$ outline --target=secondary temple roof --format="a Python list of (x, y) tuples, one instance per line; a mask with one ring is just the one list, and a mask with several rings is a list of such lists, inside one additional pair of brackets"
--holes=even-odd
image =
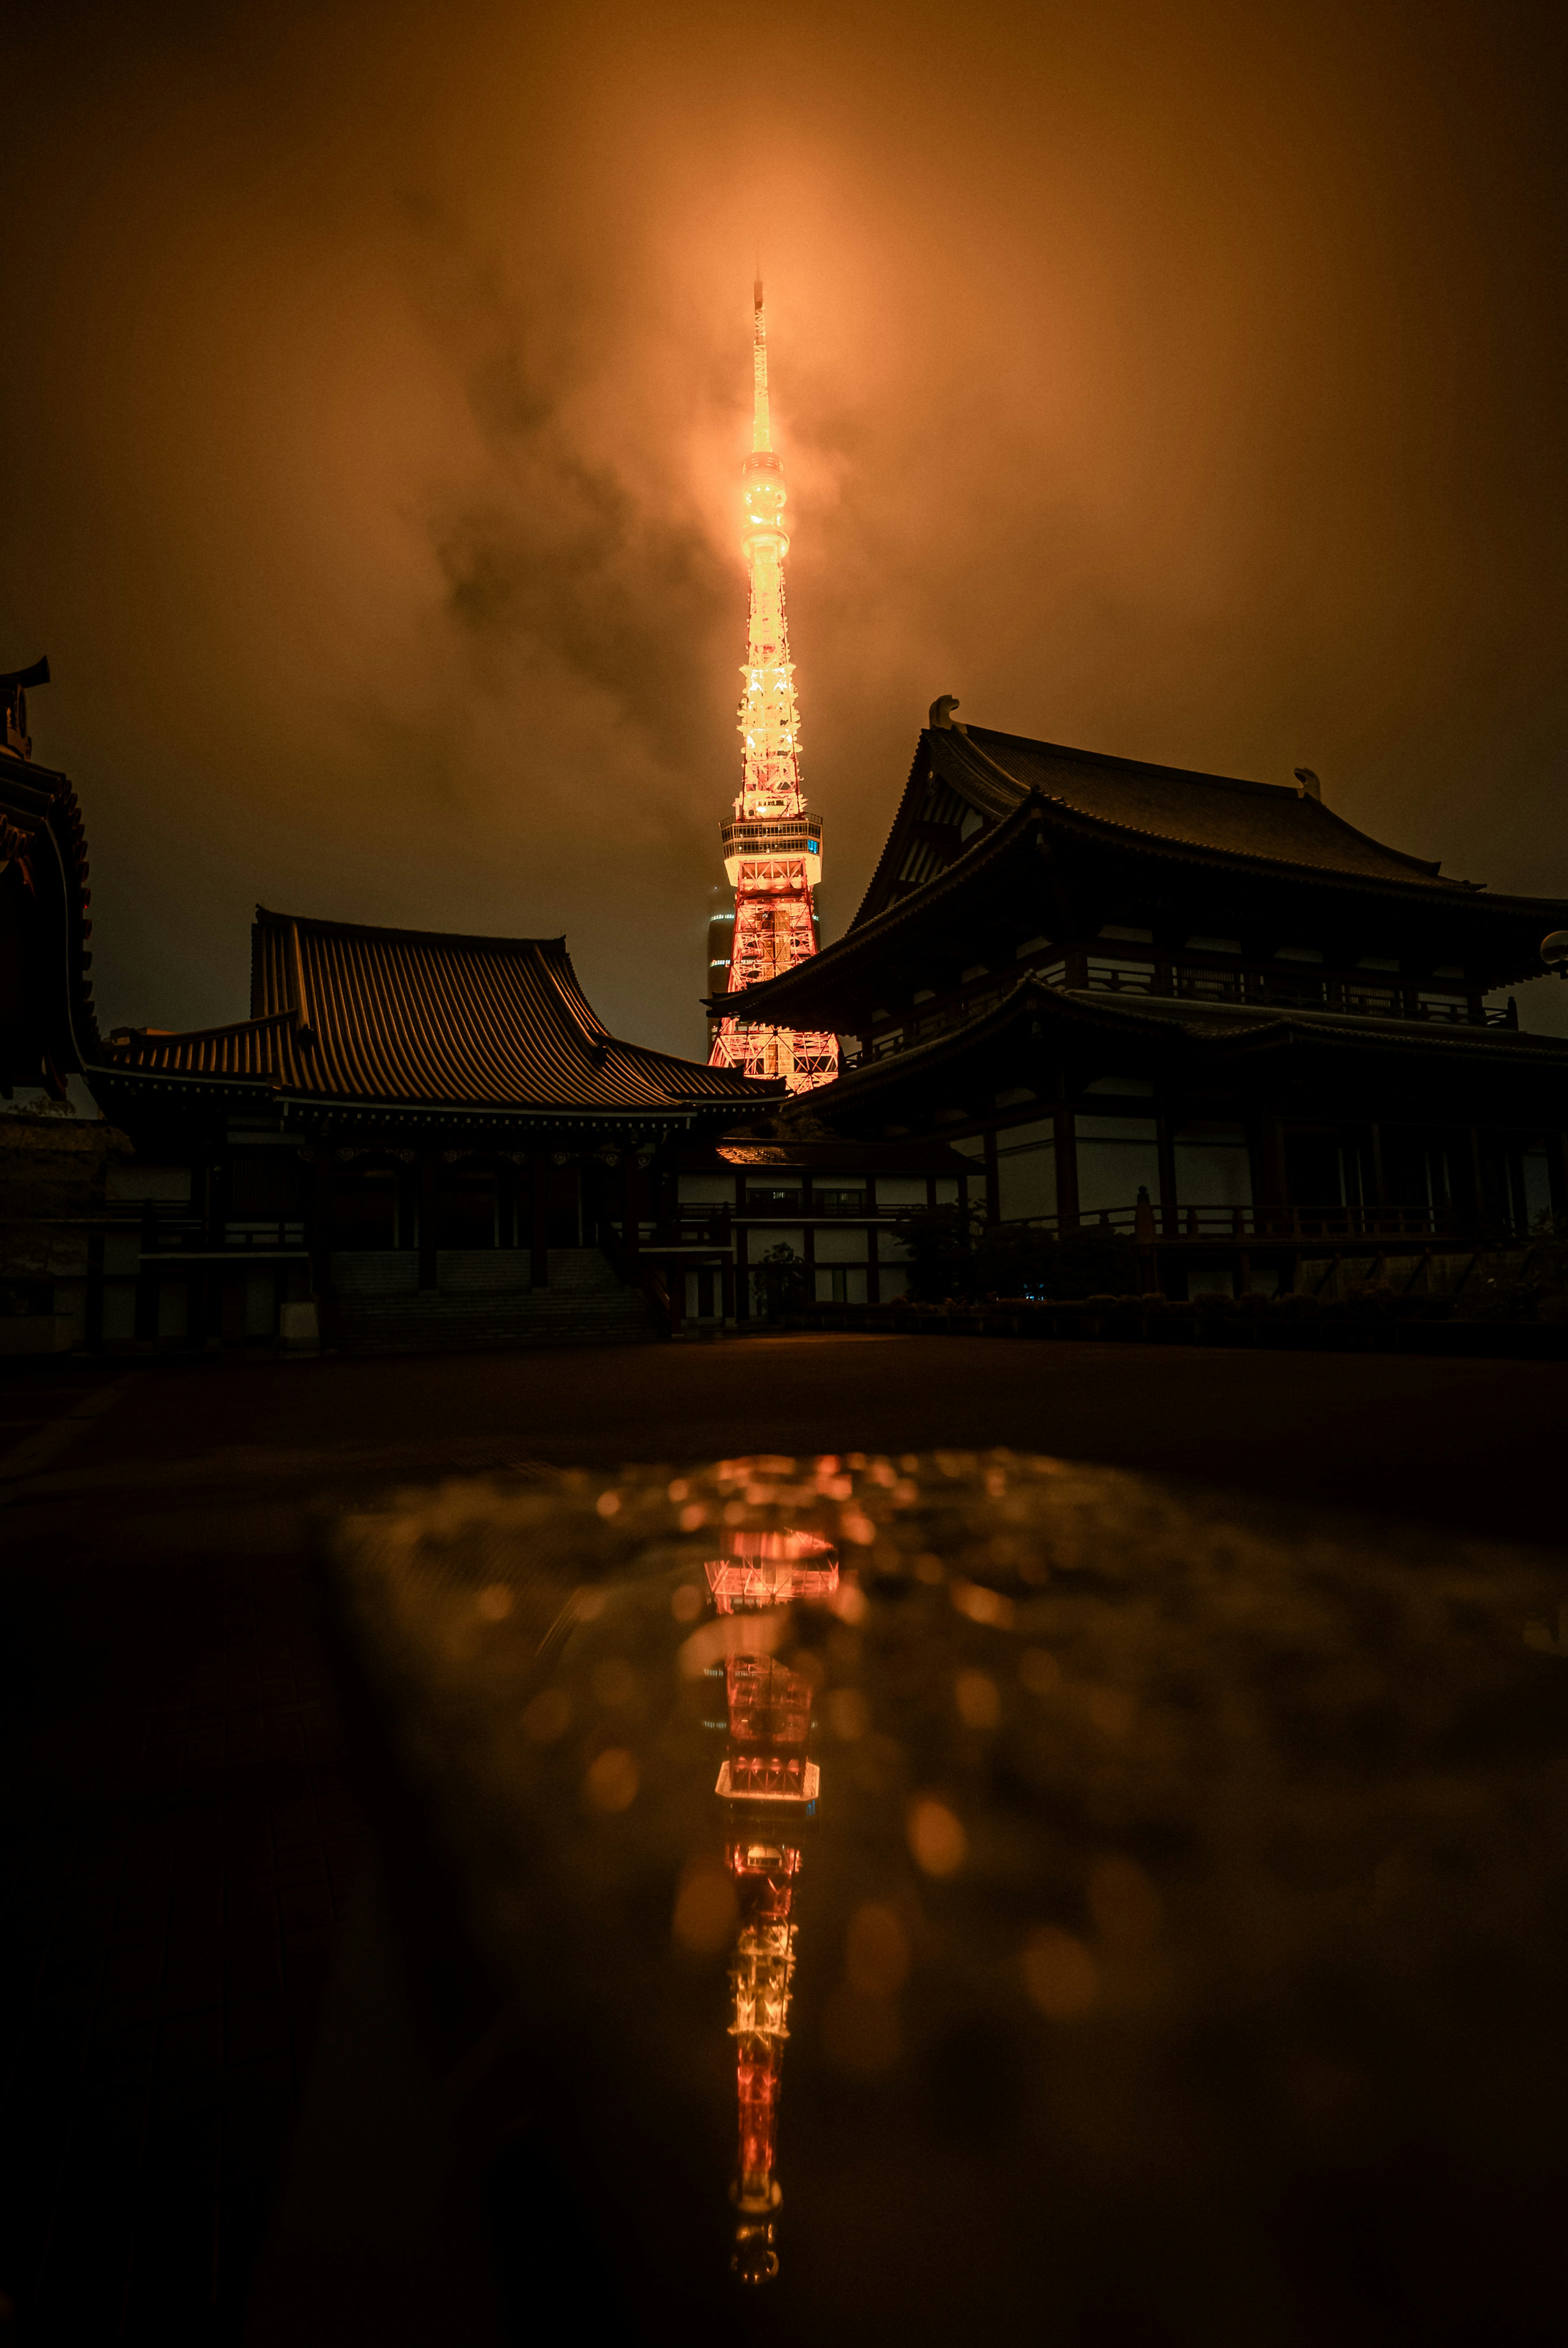
[(1561, 1113), (1568, 1042), (1559, 1036), (1377, 1020), (1325, 1013), (1177, 1004), (1061, 988), (1026, 973), (983, 1014), (892, 1052), (849, 1064), (830, 1095), (835, 1119), (846, 1133), (879, 1132), (889, 1105), (903, 1116), (913, 1102), (939, 1126), (951, 1116), (942, 1106), (1005, 1076), (1010, 1082), (1035, 1059), (1046, 1069), (1074, 1059), (1100, 1070), (1181, 1068), (1189, 1083), (1230, 1085), (1243, 1061), (1288, 1055), (1298, 1063), (1339, 1060), (1347, 1077), (1357, 1058), (1372, 1065), (1372, 1078), (1388, 1097), (1440, 1099), (1457, 1117), (1470, 1114), (1487, 1085), (1504, 1084), (1518, 1116), (1553, 1121)]
[(782, 1089), (619, 1040), (602, 1025), (578, 983), (563, 939), (500, 939), (387, 929), (294, 917), (259, 908), (253, 933), (252, 1017), (242, 1023), (176, 1034), (143, 1029), (113, 1038), (107, 1054), (113, 1069), (146, 1077), (230, 1079), (316, 1101), (503, 1114), (525, 1111), (665, 1117), (766, 1103)]

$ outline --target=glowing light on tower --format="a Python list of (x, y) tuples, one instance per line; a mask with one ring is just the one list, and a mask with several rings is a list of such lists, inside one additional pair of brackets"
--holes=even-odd
[[(738, 721), (743, 745), (742, 785), (732, 819), (720, 826), (727, 876), (736, 893), (736, 917), (727, 992), (738, 992), (784, 971), (817, 950), (812, 891), (821, 876), (822, 834), (820, 819), (810, 813), (800, 781), (799, 720), (784, 604), (783, 564), (789, 542), (781, 520), (787, 495), (780, 459), (771, 448), (763, 288), (759, 278), (754, 288), (754, 445), (742, 468), (745, 516), (742, 548), (749, 571), (749, 629)], [(830, 1082), (838, 1068), (837, 1036), (760, 1026), (725, 1016), (714, 1039), (709, 1064), (739, 1069), (753, 1076), (785, 1077), (792, 1092)]]

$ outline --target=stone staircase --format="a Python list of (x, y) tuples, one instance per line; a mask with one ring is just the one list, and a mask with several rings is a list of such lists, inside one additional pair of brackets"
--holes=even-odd
[(357, 1275), (354, 1259), (335, 1258), (333, 1289), (325, 1312), (325, 1343), (329, 1349), (347, 1354), (387, 1354), (421, 1351), (460, 1352), (542, 1346), (649, 1343), (661, 1334), (642, 1291), (624, 1284), (598, 1248), (566, 1248), (549, 1251), (549, 1285), (540, 1289), (501, 1283), (517, 1273), (497, 1253), (485, 1267), (466, 1257), (452, 1262), (438, 1260), (438, 1289), (422, 1291), (409, 1282), (403, 1265), (395, 1285), (370, 1272), (387, 1259), (366, 1259)]

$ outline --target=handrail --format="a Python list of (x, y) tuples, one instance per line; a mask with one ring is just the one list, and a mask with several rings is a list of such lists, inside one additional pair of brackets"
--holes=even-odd
[[(1227, 966), (1191, 963), (1153, 956), (1142, 963), (1115, 950), (1095, 952), (1093, 942), (1086, 953), (1085, 983), (1089, 991), (1279, 1009), (1326, 1009), (1349, 1016), (1446, 1025), (1517, 1028), (1517, 1004), (1472, 1012), (1466, 993), (1433, 1002), (1430, 987), (1392, 973), (1385, 983), (1359, 973), (1326, 969), (1319, 972), (1237, 962)], [(886, 1034), (863, 1037), (860, 1050), (843, 1054), (841, 1065), (846, 1069), (866, 1066), (942, 1034), (971, 1024), (994, 1007), (999, 998), (994, 978), (990, 985), (962, 996), (945, 999), (923, 1014), (913, 1006)], [(1038, 980), (1056, 986), (1068, 983), (1067, 963), (1059, 958), (1045, 965), (1020, 965)]]
[[(1139, 1203), (1080, 1211), (1077, 1228), (1080, 1234), (1100, 1230), (1138, 1235), (1140, 1243), (1222, 1240), (1294, 1241), (1298, 1240), (1412, 1238), (1463, 1239), (1474, 1233), (1456, 1210), (1431, 1206), (1191, 1203), (1150, 1209), (1145, 1201), (1140, 1229)], [(1059, 1233), (1068, 1228), (1058, 1215), (1026, 1219), (1025, 1227)]]

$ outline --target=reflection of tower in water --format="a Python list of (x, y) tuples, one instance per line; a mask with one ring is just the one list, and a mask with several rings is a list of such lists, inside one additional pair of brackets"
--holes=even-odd
[(773, 2216), (781, 2197), (776, 2176), (778, 2106), (795, 1959), (794, 1895), (801, 1867), (803, 1826), (815, 1811), (820, 1773), (809, 1753), (813, 1680), (774, 1656), (780, 1612), (798, 1599), (823, 1599), (835, 1592), (840, 1579), (836, 1550), (817, 1536), (795, 1532), (741, 1531), (735, 1534), (731, 1553), (707, 1564), (709, 1589), (717, 1614), (757, 1618), (755, 1640), (738, 1639), (726, 1664), (727, 1748), (715, 1789), (727, 1808), (726, 1859), (737, 1896), (740, 1925), (729, 1972), (737, 2055), (738, 2146), (733, 2196), (738, 2213), (734, 2271), (742, 2282), (761, 2284), (779, 2271)]

